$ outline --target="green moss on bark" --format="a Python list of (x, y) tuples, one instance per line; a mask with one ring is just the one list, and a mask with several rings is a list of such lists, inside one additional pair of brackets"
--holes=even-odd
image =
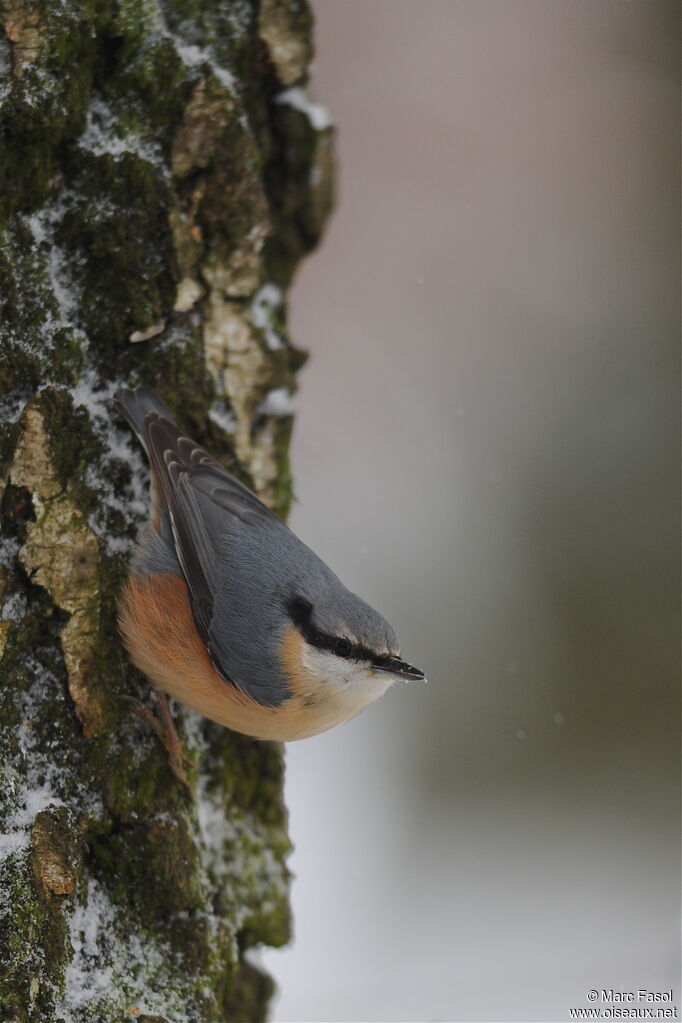
[(285, 515), (292, 494), (288, 456), (291, 416), (266, 396), (293, 393), (302, 357), (287, 336), (283, 288), (320, 234), (331, 196), (330, 130), (316, 131), (305, 115), (276, 100), (284, 86), (303, 83), (312, 50), (310, 9), (299, 0), (89, 0), (0, 0), (0, 56), (9, 72), (0, 89), (0, 344), (0, 463), (4, 490), (0, 504), (0, 663), (3, 691), (0, 719), (0, 1017), (14, 1023), (104, 1023), (129, 1018), (204, 1023), (264, 1019), (273, 983), (244, 960), (248, 947), (283, 944), (291, 933), (286, 858), (289, 851), (280, 746), (253, 742), (176, 708), (179, 731), (198, 767), (189, 771), (196, 798), (188, 799), (173, 777), (157, 738), (120, 696), (150, 701), (149, 684), (127, 661), (116, 630), (116, 602), (133, 540), (144, 523), (148, 476), (140, 451), (110, 406), (114, 387), (143, 381), (158, 386), (180, 422)]

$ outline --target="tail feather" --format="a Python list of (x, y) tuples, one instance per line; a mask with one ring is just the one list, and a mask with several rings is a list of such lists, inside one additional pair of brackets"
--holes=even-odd
[(113, 398), (114, 403), (131, 426), (146, 450), (147, 448), (144, 426), (145, 416), (151, 412), (158, 413), (162, 418), (174, 423), (172, 415), (156, 390), (148, 385), (140, 385), (134, 389), (122, 388), (114, 393)]

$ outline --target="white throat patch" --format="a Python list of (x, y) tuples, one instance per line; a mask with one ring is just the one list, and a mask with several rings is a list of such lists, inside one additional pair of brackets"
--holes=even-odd
[(383, 695), (396, 679), (384, 672), (375, 672), (367, 665), (350, 658), (342, 658), (329, 651), (323, 650), (304, 642), (302, 656), (303, 666), (317, 678), (322, 686), (329, 687), (330, 695), (347, 706), (350, 716), (354, 716), (371, 703)]

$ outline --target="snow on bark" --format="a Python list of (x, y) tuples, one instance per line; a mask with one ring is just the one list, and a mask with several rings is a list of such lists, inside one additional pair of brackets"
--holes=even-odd
[(115, 388), (147, 381), (159, 388), (181, 423), (284, 515), (290, 499), (287, 454), (296, 371), (304, 361), (287, 334), (285, 294), (298, 262), (318, 241), (332, 202), (331, 130), (305, 102), (306, 69), (312, 54), (310, 12), (303, 0), (208, 0), (198, 13), (180, 0), (104, 0), (96, 5), (66, 0), (0, 2), (0, 116), (7, 128), (0, 149), (6, 184), (0, 193), (0, 659), (3, 693), (0, 718), (0, 1016), (15, 1023), (100, 1023), (127, 1018), (193, 1023), (263, 1019), (273, 984), (247, 958), (248, 949), (289, 940), (287, 821), (282, 798), (283, 757), (279, 745), (253, 742), (176, 707), (180, 732), (194, 761), (192, 801), (176, 783), (156, 738), (119, 697), (126, 694), (149, 700), (149, 684), (127, 661), (116, 630), (116, 601), (132, 544), (146, 517), (149, 474), (138, 444), (110, 408)]

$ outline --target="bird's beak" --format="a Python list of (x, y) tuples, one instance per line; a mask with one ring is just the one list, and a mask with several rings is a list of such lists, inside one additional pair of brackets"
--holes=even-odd
[(372, 665), (374, 671), (383, 672), (393, 675), (397, 678), (405, 682), (414, 681), (427, 681), (424, 672), (419, 669), (396, 657), (388, 656), (390, 657), (383, 657)]

